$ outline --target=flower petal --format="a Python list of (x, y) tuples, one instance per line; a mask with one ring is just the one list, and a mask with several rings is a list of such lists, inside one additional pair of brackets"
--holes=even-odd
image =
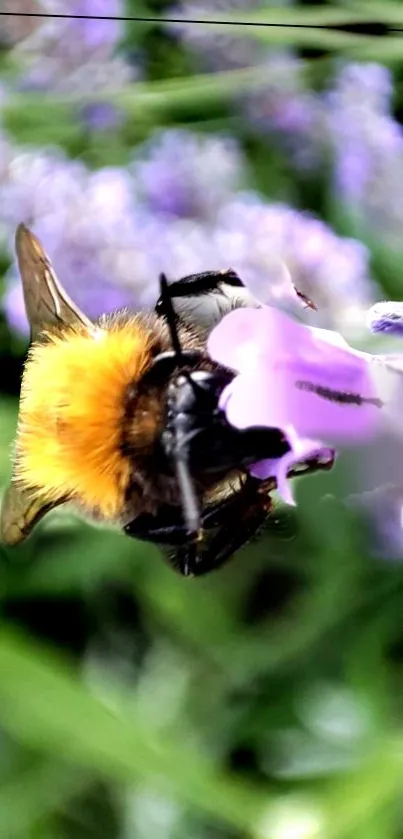
[(374, 365), (370, 355), (351, 349), (340, 335), (335, 333), (309, 327), (295, 322), (284, 313), (268, 307), (238, 310), (227, 315), (211, 334), (208, 345), (210, 354), (215, 360), (239, 373), (223, 392), (220, 404), (230, 423), (239, 428), (258, 426), (284, 428), (292, 425), (300, 438), (320, 439), (329, 444), (371, 436), (378, 429), (383, 416), (383, 402), (382, 383), (386, 369), (384, 365)]
[[(208, 350), (211, 357), (217, 362), (238, 372), (254, 364), (258, 354), (258, 348), (265, 340), (265, 345), (269, 350), (270, 342), (270, 333), (266, 329), (263, 333), (261, 329), (261, 320), (253, 318), (253, 312), (262, 312), (262, 308), (254, 310), (247, 308), (231, 311), (212, 331), (208, 340)], [(256, 342), (257, 330), (259, 334), (259, 343)]]
[(367, 324), (370, 331), (386, 333), (390, 334), (403, 335), (403, 302), (393, 302), (388, 301), (378, 303), (369, 309), (367, 316)]
[(263, 480), (273, 476), (276, 480), (278, 492), (285, 503), (295, 506), (295, 502), (290, 484), (288, 481), (288, 477), (293, 468), (297, 465), (311, 458), (328, 456), (333, 459), (333, 451), (325, 448), (320, 442), (307, 439), (302, 439), (298, 437), (294, 429), (290, 427), (285, 432), (291, 447), (290, 451), (277, 460), (272, 459), (261, 461), (250, 468), (250, 473), (255, 477)]

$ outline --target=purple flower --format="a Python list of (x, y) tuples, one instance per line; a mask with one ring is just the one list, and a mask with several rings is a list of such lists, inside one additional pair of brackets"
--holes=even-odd
[(258, 427), (274, 427), (282, 429), (290, 444), (291, 450), (280, 462), (275, 473), (273, 461), (263, 461), (253, 468), (253, 474), (261, 478), (276, 476), (279, 488), (285, 500), (290, 501), (291, 497), (285, 480), (293, 464), (319, 454), (331, 459), (332, 453), (326, 446), (336, 444), (347, 444), (372, 438), (381, 428), (385, 407), (378, 366), (373, 364), (371, 356), (351, 349), (341, 336), (335, 333), (298, 324), (281, 312), (269, 307), (257, 309), (243, 309), (232, 312), (212, 331), (208, 343), (209, 354), (216, 361), (238, 373), (222, 393), (221, 406), (229, 422), (237, 428)]
[(120, 127), (123, 122), (123, 113), (115, 107), (112, 103), (104, 102), (94, 102), (83, 105), (79, 112), (81, 121), (86, 125), (89, 130), (94, 131), (111, 131)]
[[(122, 33), (122, 22), (117, 19), (103, 20), (99, 18), (107, 16), (111, 18), (122, 18), (123, 8), (121, 0), (73, 0), (71, 7), (72, 18), (67, 23), (72, 38), (80, 36), (90, 50), (107, 47), (114, 49)], [(91, 17), (91, 20), (73, 18), (81, 15)]]
[(282, 301), (276, 298), (278, 284), (272, 273), (278, 276), (280, 264), (284, 266), (298, 289), (316, 304), (318, 312), (309, 312), (309, 322), (319, 326), (338, 329), (347, 334), (353, 334), (364, 329), (364, 311), (373, 302), (376, 288), (369, 272), (369, 253), (363, 244), (355, 240), (339, 237), (321, 220), (284, 204), (264, 202), (257, 194), (238, 194), (220, 210), (211, 238), (212, 255), (216, 248), (240, 274), (256, 296), (265, 303), (277, 305)]
[[(133, 79), (135, 75), (134, 68), (129, 66), (127, 62), (116, 54), (117, 46), (122, 34), (122, 23), (118, 20), (97, 20), (96, 16), (124, 17), (124, 0), (72, 0), (69, 6), (70, 18), (58, 18), (44, 19), (33, 35), (22, 42), (12, 51), (15, 61), (21, 68), (21, 73), (17, 83), (20, 88), (28, 90), (35, 89), (57, 91), (80, 91), (87, 94), (109, 88), (119, 88)], [(62, 0), (45, 0), (45, 10), (52, 14), (65, 13), (66, 7)], [(80, 15), (93, 16), (93, 19), (79, 18)]]
[(367, 321), (369, 329), (373, 332), (378, 332), (398, 335), (403, 337), (403, 302), (396, 302), (386, 301), (375, 304), (367, 314)]
[[(127, 306), (138, 309), (151, 303), (156, 299), (158, 271), (163, 269), (161, 253), (155, 251), (155, 243), (164, 239), (164, 223), (151, 214), (136, 200), (133, 181), (125, 169), (109, 167), (91, 173), (82, 163), (66, 160), (61, 153), (19, 153), (14, 150), (0, 185), (0, 226), (12, 256), (14, 250), (13, 241), (16, 226), (21, 220), (29, 224), (43, 242), (66, 289), (89, 316), (96, 317), (104, 312)], [(18, 329), (26, 323), (22, 308), (22, 293), (15, 264), (6, 279), (6, 294), (3, 302), (9, 322)]]
[(290, 447), (290, 451), (279, 459), (267, 459), (256, 464), (248, 470), (254, 477), (264, 480), (270, 477), (274, 477), (280, 495), (285, 502), (290, 505), (295, 505), (294, 497), (288, 479), (295, 467), (308, 461), (314, 459), (332, 466), (335, 458), (335, 450), (329, 447), (324, 447), (322, 443), (306, 438), (300, 438), (291, 424), (284, 429), (284, 434)]
[(303, 79), (303, 63), (289, 52), (285, 53), (269, 53), (262, 65), (262, 81), (257, 91), (246, 92), (241, 98), (245, 115), (259, 130), (263, 136), (271, 137), (281, 145), (281, 149), (286, 153), (293, 164), (298, 170), (305, 171), (315, 170), (324, 161), (327, 147), (326, 124), (326, 110), (320, 97), (308, 89)]
[[(219, 136), (200, 136), (187, 131), (160, 131), (152, 141), (138, 148), (135, 160), (127, 168), (107, 167), (91, 172), (81, 160), (69, 160), (59, 149), (20, 150), (5, 140), (5, 151), (0, 157), (0, 233), (12, 256), (15, 227), (21, 220), (28, 224), (43, 241), (68, 292), (94, 317), (112, 304), (137, 308), (152, 305), (157, 294), (157, 273), (165, 270), (170, 280), (198, 271), (234, 268), (263, 303), (282, 307), (308, 319), (310, 324), (339, 329), (348, 335), (364, 324), (363, 312), (376, 298), (376, 288), (370, 276), (368, 250), (359, 242), (337, 236), (324, 222), (284, 204), (268, 203), (257, 193), (239, 191), (248, 174), (240, 149), (234, 140)], [(4, 301), (11, 323), (21, 322), (12, 314), (19, 298), (10, 290)], [(297, 288), (316, 304), (318, 312), (306, 311), (294, 291), (291, 276)], [(8, 289), (17, 281), (15, 269), (8, 278)]]
[(359, 65), (348, 65), (342, 68), (331, 91), (325, 97), (329, 144), (334, 156), (334, 191), (365, 231), (373, 231), (387, 244), (400, 250), (403, 219), (403, 180), (401, 174), (403, 170), (403, 130), (393, 116), (393, 95), (392, 76), (386, 68), (376, 64), (371, 63)]
[[(234, 28), (233, 34), (224, 33), (212, 27), (178, 23), (170, 26), (194, 55), (197, 63), (207, 70), (214, 71), (259, 67), (260, 71), (258, 87), (241, 93), (237, 102), (237, 111), (241, 110), (249, 121), (265, 136), (276, 139), (298, 169), (310, 170), (318, 166), (323, 160), (325, 146), (325, 124), (326, 110), (320, 97), (308, 90), (303, 78), (303, 63), (288, 49), (276, 49), (272, 46), (242, 35), (242, 27)], [(246, 5), (244, 0), (203, 0), (195, 3), (185, 0), (170, 9), (170, 16), (177, 19), (208, 18), (215, 14), (221, 15), (238, 13), (240, 19), (245, 8), (249, 12), (272, 7), (272, 3), (250, 0)]]
[(229, 137), (217, 135), (201, 135), (185, 130), (172, 130), (156, 133), (148, 143), (140, 149), (140, 153), (133, 166), (133, 172), (140, 194), (152, 211), (185, 218), (211, 218), (245, 183), (246, 167), (236, 140)]
[[(204, 67), (213, 71), (238, 68), (258, 65), (267, 55), (269, 51), (265, 45), (257, 42), (250, 38), (239, 36), (239, 32), (233, 35), (215, 30), (211, 27), (188, 23), (168, 24), (169, 28), (175, 32), (195, 55), (200, 59)], [(212, 15), (238, 12), (240, 17), (246, 8), (250, 11), (261, 9), (266, 5), (258, 0), (248, 0), (247, 7), (244, 0), (189, 0), (184, 1), (172, 6), (168, 11), (167, 17), (186, 20), (193, 19), (209, 19)]]
[(401, 302), (385, 301), (375, 305), (367, 312), (367, 324), (370, 330), (390, 339), (389, 344), (390, 350), (374, 357), (374, 361), (389, 379), (389, 392), (386, 397), (387, 403), (386, 422), (376, 439), (376, 443), (366, 442), (360, 449), (359, 462), (354, 462), (354, 455), (346, 465), (349, 470), (350, 480), (356, 494), (348, 499), (352, 506), (365, 515), (368, 520), (371, 541), (370, 550), (376, 556), (389, 559), (403, 559), (403, 492), (402, 469), (403, 456), (402, 441), (403, 391), (403, 355), (391, 336), (401, 337), (403, 333), (403, 306)]

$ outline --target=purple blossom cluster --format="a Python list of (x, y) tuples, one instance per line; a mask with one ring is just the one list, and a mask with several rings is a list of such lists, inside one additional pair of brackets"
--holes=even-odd
[(314, 171), (325, 159), (326, 150), (325, 111), (320, 97), (306, 87), (302, 72), (302, 62), (290, 52), (269, 55), (262, 67), (262, 77), (264, 81), (261, 88), (243, 95), (242, 102), (244, 115), (262, 134), (278, 142), (293, 164), (299, 171)]
[[(331, 89), (317, 94), (307, 86), (302, 70), (303, 64), (290, 50), (274, 50), (262, 42), (237, 34), (230, 36), (208, 27), (179, 24), (175, 26), (178, 35), (204, 69), (221, 70), (243, 67), (258, 67), (261, 71), (261, 82), (258, 89), (241, 95), (242, 112), (264, 136), (280, 140), (292, 163), (300, 170), (315, 170), (328, 159), (334, 161), (334, 183), (336, 196), (343, 201), (366, 229), (378, 231), (386, 243), (400, 249), (403, 209), (401, 197), (403, 193), (399, 175), (403, 170), (403, 130), (393, 115), (393, 87), (391, 74), (386, 67), (374, 63), (348, 64), (338, 69)], [(244, 0), (206, 0), (196, 4), (184, 0), (173, 9), (174, 17), (192, 18), (217, 13), (268, 8), (272, 4), (253, 2), (246, 5)]]
[(172, 130), (155, 133), (151, 140), (143, 146), (133, 166), (133, 175), (140, 195), (151, 210), (159, 214), (164, 213), (173, 217), (186, 218), (211, 219), (218, 210), (238, 191), (246, 186), (247, 180), (246, 164), (236, 140), (228, 136), (210, 135), (207, 140), (198, 134), (188, 131)]
[(342, 68), (326, 98), (329, 142), (332, 148), (334, 163), (334, 186), (336, 194), (365, 231), (374, 231), (385, 243), (394, 248), (401, 249), (401, 234), (403, 223), (403, 129), (393, 116), (393, 89), (392, 78), (388, 69), (378, 64), (370, 63), (348, 65)]
[[(20, 220), (24, 220), (34, 229), (45, 244), (66, 288), (75, 295), (78, 303), (92, 317), (99, 316), (102, 312), (131, 304), (137, 307), (148, 304), (153, 297), (147, 285), (149, 278), (156, 276), (153, 261), (153, 244), (156, 233), (154, 220), (135, 199), (129, 174), (122, 169), (106, 168), (91, 173), (82, 163), (65, 158), (60, 152), (54, 151), (38, 154), (33, 151), (16, 153), (0, 186), (2, 209), (0, 222), (5, 230), (11, 251), (13, 231)], [(12, 327), (25, 330), (26, 322), (21, 290), (13, 267), (8, 280), (5, 307)]]
[[(21, 68), (18, 85), (24, 90), (50, 90), (54, 92), (78, 91), (89, 94), (109, 89), (119, 88), (135, 77), (135, 71), (123, 57), (117, 55), (117, 47), (122, 34), (122, 23), (117, 20), (87, 20), (81, 16), (99, 16), (124, 17), (124, 0), (71, 0), (68, 7), (69, 18), (46, 18), (31, 35), (20, 42), (13, 50), (15, 60)], [(44, 12), (50, 14), (65, 14), (67, 10), (63, 0), (41, 0)]]
[[(0, 178), (0, 230), (12, 255), (14, 229), (21, 220), (28, 224), (43, 241), (67, 289), (90, 316), (125, 305), (140, 308), (152, 305), (157, 295), (157, 276), (162, 269), (173, 279), (193, 272), (234, 267), (262, 302), (286, 303), (291, 277), (299, 289), (317, 305), (316, 324), (338, 328), (349, 334), (361, 325), (363, 312), (378, 296), (370, 275), (366, 248), (357, 241), (338, 237), (324, 222), (285, 205), (268, 203), (258, 193), (244, 191), (249, 174), (240, 149), (233, 139), (175, 130), (162, 132), (138, 151), (128, 168), (110, 167), (91, 172), (82, 161), (68, 159), (60, 150), (18, 150), (8, 143)], [(9, 275), (4, 305), (11, 324), (18, 329), (24, 328), (25, 320), (21, 290), (13, 267)]]
[[(257, 66), (264, 62), (269, 52), (266, 46), (240, 34), (238, 30), (232, 35), (209, 26), (204, 26), (197, 24), (176, 22), (168, 25), (195, 55), (197, 60), (202, 68), (214, 71), (226, 69), (236, 69), (253, 66)], [(244, 13), (272, 7), (274, 5), (268, 1), (250, 0), (246, 5), (245, 0), (193, 0), (184, 0), (170, 8), (168, 16), (178, 21), (209, 19), (212, 14), (231, 14), (237, 13), (240, 19)]]
[(264, 302), (272, 301), (272, 292), (280, 265), (286, 269), (298, 289), (314, 302), (317, 308), (316, 323), (322, 326), (334, 326), (346, 333), (357, 331), (363, 322), (363, 310), (373, 298), (377, 288), (370, 278), (368, 253), (366, 248), (358, 241), (337, 236), (324, 222), (315, 217), (283, 204), (268, 204), (256, 195), (241, 194), (237, 196), (221, 211), (214, 240), (223, 255), (228, 251), (233, 253), (236, 267), (256, 295)]
[[(212, 27), (188, 24), (176, 23), (173, 27), (178, 36), (195, 57), (196, 62), (205, 70), (217, 71), (252, 67), (260, 68), (259, 87), (239, 96), (239, 104), (245, 117), (264, 135), (280, 141), (282, 146), (298, 169), (311, 170), (322, 162), (325, 150), (325, 113), (321, 99), (309, 90), (303, 80), (301, 69), (302, 63), (289, 49), (273, 47), (240, 34), (241, 29), (234, 30), (235, 35), (223, 34)], [(254, 0), (246, 4), (244, 0), (204, 0), (195, 4), (186, 0), (171, 8), (172, 17), (187, 19), (208, 18), (211, 14), (242, 13), (273, 8), (273, 3)]]

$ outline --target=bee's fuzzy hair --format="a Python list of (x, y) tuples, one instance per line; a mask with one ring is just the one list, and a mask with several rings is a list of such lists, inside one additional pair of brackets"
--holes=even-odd
[(121, 441), (128, 391), (146, 370), (150, 362), (151, 333), (140, 317), (133, 317), (126, 320), (118, 319), (106, 328), (102, 324), (91, 333), (70, 328), (61, 334), (47, 334), (45, 342), (32, 345), (25, 368), (22, 385), (16, 457), (16, 479), (22, 487), (32, 489), (44, 503), (55, 503), (61, 498), (68, 498), (91, 510), (96, 510), (100, 517), (112, 520), (119, 516), (124, 495), (130, 478), (130, 462), (122, 451)]

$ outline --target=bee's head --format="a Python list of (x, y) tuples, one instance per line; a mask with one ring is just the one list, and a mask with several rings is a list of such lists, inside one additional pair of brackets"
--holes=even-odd
[(190, 275), (170, 283), (168, 287), (161, 287), (161, 293), (156, 305), (155, 310), (159, 316), (167, 316), (167, 307), (172, 310), (177, 319), (192, 326), (196, 326), (199, 332), (206, 336), (216, 324), (218, 324), (227, 313), (236, 308), (245, 307), (260, 307), (259, 303), (245, 286), (238, 274), (232, 269), (218, 271), (211, 271)]

